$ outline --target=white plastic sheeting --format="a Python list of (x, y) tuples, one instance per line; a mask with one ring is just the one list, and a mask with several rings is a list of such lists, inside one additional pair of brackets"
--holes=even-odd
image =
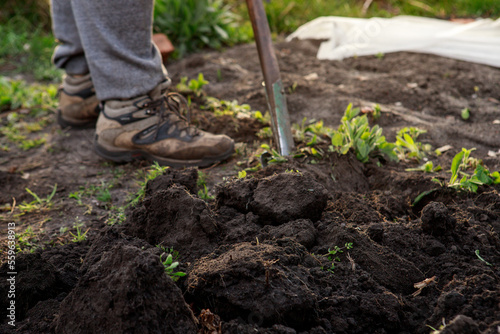
[(305, 24), (287, 38), (288, 41), (294, 38), (305, 39), (327, 39), (321, 45), (317, 55), (318, 59), (340, 60), (349, 57), (404, 51), (434, 54), (446, 57), (500, 67), (500, 20), (482, 19), (470, 23), (464, 24), (436, 19), (410, 16), (399, 16), (390, 19), (380, 18), (363, 19), (359, 18), (335, 17), (321, 17)]

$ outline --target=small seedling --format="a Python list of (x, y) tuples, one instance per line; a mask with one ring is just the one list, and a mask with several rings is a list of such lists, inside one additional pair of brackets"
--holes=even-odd
[[(179, 266), (179, 262), (174, 260), (172, 253), (166, 254), (168, 253), (164, 253), (160, 256), (160, 260), (164, 267), (165, 273), (175, 282), (181, 277), (187, 276), (186, 275), (186, 273), (182, 272), (176, 272), (175, 269)], [(162, 259), (165, 254), (166, 256), (165, 260)]]
[(409, 171), (421, 171), (425, 173), (430, 173), (437, 172), (442, 170), (442, 167), (439, 165), (435, 167), (434, 166), (432, 161), (429, 161), (424, 164), (420, 166), (415, 168), (409, 168), (404, 170)]
[(97, 194), (96, 199), (100, 202), (106, 203), (111, 202), (112, 198), (111, 197), (110, 191), (111, 185), (106, 185), (104, 181), (102, 181), (101, 184), (101, 186), (97, 188)]
[[(451, 170), (452, 175), (448, 183), (448, 187), (454, 188), (458, 190), (466, 190), (472, 192), (476, 192), (479, 186), (484, 185), (488, 185), (500, 183), (500, 178), (497, 177), (500, 173), (496, 172), (491, 173), (481, 164), (482, 162), (474, 158), (470, 158), (470, 154), (475, 148), (468, 150), (462, 147), (462, 151), (455, 155), (452, 161)], [(470, 167), (474, 167), (475, 166), (474, 172), (471, 176), (463, 171)]]
[(78, 224), (73, 227), (76, 229), (76, 235), (71, 232), (68, 233), (74, 238), (70, 241), (75, 242), (80, 242), (85, 241), (87, 237), (87, 233), (90, 229), (89, 227), (84, 233), (81, 228), (83, 226), (80, 224)]
[(288, 160), (287, 158), (279, 154), (275, 149), (271, 149), (269, 145), (267, 144), (262, 144), (261, 146), (265, 151), (261, 154), (260, 158), (262, 167), (266, 167), (269, 164), (279, 164), (287, 162)]
[(464, 120), (468, 120), (470, 117), (470, 112), (469, 108), (464, 108), (463, 110), (462, 108), (461, 114), (461, 118)]
[(493, 266), (492, 264), (488, 262), (480, 256), (479, 251), (480, 250), (475, 250), (475, 254), (479, 260), (483, 262), (488, 266)]
[(184, 93), (193, 94), (197, 97), (199, 97), (204, 94), (202, 89), (205, 85), (209, 84), (209, 81), (205, 80), (203, 73), (199, 73), (197, 79), (191, 79), (188, 83), (188, 78), (186, 77), (182, 77), (180, 82), (176, 87), (179, 92)]
[(200, 199), (207, 200), (212, 200), (215, 198), (211, 195), (210, 195), (207, 187), (206, 184), (204, 184), (202, 190), (201, 188), (198, 192), (198, 196)]
[(335, 262), (340, 262), (341, 260), (339, 256), (337, 256), (341, 253), (343, 253), (343, 249), (348, 250), (352, 249), (353, 247), (353, 243), (351, 242), (347, 242), (349, 243), (345, 243), (344, 247), (334, 246), (334, 248), (332, 249), (328, 248), (328, 253), (323, 256), (327, 257), (330, 262), (331, 260), (331, 265), (329, 269), (326, 269), (329, 271), (333, 273), (335, 268)]
[(17, 238), (16, 247), (16, 252), (21, 252), (27, 250), (33, 251), (37, 248), (36, 247), (32, 242), (37, 242), (38, 240), (36, 237), (36, 235), (33, 230), (32, 226), (28, 226), (25, 231), (19, 234), (16, 234), (16, 240)]
[(396, 141), (394, 150), (400, 160), (415, 160), (418, 162), (422, 160), (426, 156), (426, 152), (430, 151), (432, 149), (431, 145), (427, 144), (423, 144), (416, 141), (419, 135), (427, 132), (428, 131), (413, 127), (405, 127), (399, 131), (396, 137)]
[(242, 179), (246, 177), (247, 175), (247, 173), (244, 169), (243, 171), (239, 171), (238, 174), (238, 179)]
[(43, 199), (41, 198), (35, 193), (28, 188), (26, 188), (26, 190), (30, 195), (34, 197), (34, 201), (28, 203), (24, 202), (18, 206), (20, 210), (24, 213), (27, 213), (39, 210), (51, 208), (53, 204), (52, 200), (57, 190), (57, 184), (54, 184), (52, 192), (45, 198)]

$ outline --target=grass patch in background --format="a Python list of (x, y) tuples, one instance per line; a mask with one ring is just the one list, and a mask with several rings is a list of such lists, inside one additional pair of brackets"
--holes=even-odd
[[(363, 10), (364, 0), (337, 0), (333, 1), (317, 0), (273, 0), (269, 3), (264, 2), (268, 18), (272, 32), (279, 34), (284, 33), (290, 33), (296, 30), (299, 26), (320, 16), (376, 17), (390, 17), (398, 15), (411, 15), (442, 18), (446, 19), (454, 17), (490, 17), (495, 18), (500, 16), (500, 1), (496, 0), (373, 0), (365, 14)], [(248, 23), (248, 16), (245, 2), (234, 0), (226, 0), (244, 20)]]
[(29, 75), (33, 79), (40, 81), (60, 81), (61, 71), (55, 68), (51, 62), (51, 58), (53, 50), (56, 45), (55, 39), (51, 33), (44, 31), (43, 26), (36, 26), (25, 18), (20, 16), (15, 16), (5, 23), (0, 25), (0, 74), (10, 76), (23, 73)]
[[(364, 0), (338, 0), (334, 1), (316, 0), (273, 0), (265, 4), (272, 32), (276, 34), (289, 34), (301, 25), (319, 16), (382, 17), (389, 17), (397, 15), (413, 15), (444, 18), (457, 17), (490, 17), (495, 18), (500, 16), (500, 1), (496, 0), (373, 0), (367, 10), (363, 11)], [(155, 0), (154, 31), (167, 34), (177, 48), (177, 57), (206, 48), (218, 48), (222, 46), (251, 41), (253, 36), (245, 2), (234, 0)], [(1, 7), (0, 18), (0, 75), (13, 76), (21, 74), (38, 81), (45, 80), (59, 82), (62, 72), (51, 65), (51, 56), (56, 43), (50, 31), (51, 22), (49, 0), (4, 0)]]

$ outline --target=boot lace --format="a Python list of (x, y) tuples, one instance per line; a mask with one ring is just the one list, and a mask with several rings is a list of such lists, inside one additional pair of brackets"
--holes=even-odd
[[(171, 92), (164, 95), (159, 99), (146, 103), (141, 107), (146, 109), (146, 115), (159, 115), (157, 124), (155, 137), (158, 137), (158, 133), (163, 123), (168, 121), (171, 127), (175, 127), (181, 134), (184, 130), (187, 135), (194, 137), (200, 132), (195, 126), (191, 125), (191, 112), (187, 100), (180, 94), (175, 92)], [(186, 114), (181, 113), (183, 109), (186, 110)]]

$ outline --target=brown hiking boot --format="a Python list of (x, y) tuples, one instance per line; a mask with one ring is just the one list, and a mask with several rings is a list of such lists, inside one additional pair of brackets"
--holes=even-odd
[(63, 78), (63, 83), (59, 91), (59, 107), (57, 111), (58, 117), (57, 117), (59, 125), (64, 128), (68, 127), (77, 128), (88, 128), (94, 126), (99, 113), (99, 102), (95, 94), (95, 90), (89, 74), (79, 77), (67, 75)]
[(202, 131), (189, 124), (189, 111), (187, 117), (181, 114), (181, 109), (186, 102), (181, 95), (174, 93), (164, 94), (171, 81), (165, 81), (152, 91), (148, 95), (125, 101), (114, 100), (105, 102), (98, 119), (96, 128), (95, 147), (97, 153), (104, 158), (117, 162), (127, 162), (137, 159), (145, 159), (173, 167), (192, 166), (207, 166), (226, 159), (234, 153), (234, 141), (226, 135), (216, 135)]

